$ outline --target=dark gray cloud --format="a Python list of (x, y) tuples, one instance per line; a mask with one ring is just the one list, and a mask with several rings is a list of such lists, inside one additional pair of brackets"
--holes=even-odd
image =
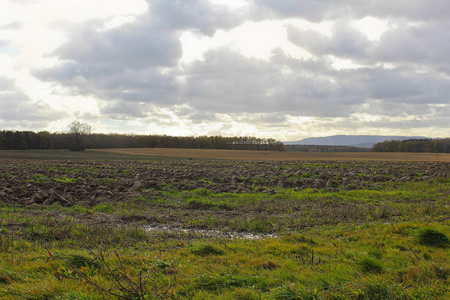
[(381, 38), (379, 42), (373, 45), (372, 49), (368, 52), (370, 59), (379, 61), (396, 62), (396, 63), (407, 62), (413, 64), (449, 65), (450, 59), (448, 54), (450, 51), (450, 21), (447, 20), (439, 22), (432, 22), (419, 25), (406, 25), (386, 32)]
[(214, 34), (217, 29), (230, 29), (244, 21), (244, 14), (237, 11), (233, 11), (225, 6), (213, 5), (207, 0), (147, 0), (150, 8), (152, 18), (154, 18), (166, 28), (173, 30), (181, 30), (192, 29), (210, 36)]
[(261, 116), (260, 115), (260, 120), (264, 123), (270, 123), (268, 124), (279, 123), (285, 123), (287, 120), (287, 118), (285, 114), (275, 113), (268, 113), (270, 114), (265, 114)]
[(212, 112), (217, 112), (232, 113), (245, 111), (250, 112), (256, 112), (273, 108), (275, 104), (266, 93), (276, 82), (271, 82), (273, 75), (280, 72), (276, 67), (254, 58), (246, 58), (238, 53), (225, 48), (217, 49), (206, 53), (203, 61), (196, 61), (185, 68), (185, 71), (188, 75), (185, 82), (183, 92), (189, 104), (196, 110)]
[(100, 68), (113, 66), (117, 68), (132, 68), (137, 69), (151, 66), (155, 67), (160, 66), (171, 66), (176, 64), (182, 52), (178, 34), (147, 21), (138, 21), (105, 31), (98, 31), (89, 27), (73, 33), (70, 41), (58, 49), (54, 54), (66, 60), (72, 61), (92, 67)]
[(434, 0), (406, 0), (386, 1), (372, 0), (366, 1), (350, 0), (348, 1), (340, 1), (342, 5), (349, 7), (360, 16), (372, 16), (382, 18), (406, 18), (412, 20), (424, 21), (447, 20), (450, 13), (450, 4), (448, 1)]
[[(359, 86), (352, 80), (359, 75), (344, 72), (340, 75), (338, 71), (326, 67), (320, 62), (296, 60), (281, 53), (276, 54), (268, 61), (245, 57), (226, 48), (206, 52), (204, 61), (196, 61), (185, 70), (189, 75), (185, 83), (185, 94), (187, 103), (196, 110), (213, 112), (232, 113), (246, 112), (251, 113), (265, 113), (276, 112), (299, 116), (346, 116), (354, 112), (356, 106), (361, 105), (365, 100), (360, 90), (368, 88)], [(291, 70), (285, 73), (281, 70)]]
[(444, 21), (438, 23), (432, 22), (420, 26), (408, 24), (403, 24), (400, 26), (386, 31), (377, 42), (370, 42), (365, 35), (356, 29), (344, 23), (339, 23), (333, 29), (330, 38), (316, 31), (310, 30), (300, 30), (292, 26), (287, 27), (288, 37), (291, 42), (315, 55), (333, 55), (345, 59), (351, 59), (357, 62), (364, 63), (389, 62), (400, 63), (408, 62), (414, 64), (448, 64), (450, 61), (448, 54), (450, 50), (450, 21)]
[(275, 1), (269, 0), (253, 0), (253, 4), (251, 12), (256, 18), (300, 18), (315, 22), (319, 22), (325, 18), (331, 17), (334, 5), (332, 0), (306, 0), (302, 1), (294, 0), (279, 0)]
[(435, 0), (426, 1), (422, 0), (403, 0), (389, 1), (369, 0), (365, 1), (355, 0), (308, 0), (304, 1), (290, 0), (279, 0), (275, 1), (267, 0), (253, 0), (252, 13), (256, 18), (300, 18), (315, 22), (345, 18), (362, 18), (369, 16), (385, 19), (388, 18), (403, 18), (411, 20), (423, 21), (436, 20), (447, 20), (450, 13), (450, 5), (449, 1)]
[(94, 66), (87, 64), (78, 64), (72, 61), (68, 61), (54, 68), (34, 71), (34, 75), (42, 80), (58, 82), (73, 90), (73, 94), (92, 95), (104, 100), (156, 103), (162, 105), (174, 104), (178, 101), (174, 95), (178, 89), (178, 83), (176, 77), (172, 74), (167, 74), (161, 73), (158, 69), (153, 67), (133, 69), (118, 67), (113, 64), (100, 67)]
[(401, 69), (388, 70), (384, 69), (373, 72), (367, 82), (370, 97), (378, 99), (392, 100), (398, 103), (407, 103), (411, 104), (415, 103), (428, 104), (442, 104), (449, 103), (448, 97), (450, 90), (449, 79), (442, 78), (435, 76), (433, 77), (428, 74), (419, 74), (411, 72), (405, 72)]
[[(320, 60), (316, 62), (311, 60), (301, 61), (291, 58), (280, 53), (267, 62), (243, 57), (237, 53), (223, 49), (209, 52), (205, 56), (205, 60), (193, 63), (186, 71), (190, 75), (186, 83), (186, 100), (195, 109), (201, 111), (233, 113), (243, 112), (256, 113), (269, 113), (274, 111), (295, 116), (348, 117), (352, 114), (361, 112), (380, 115), (402, 115), (407, 116), (424, 114), (430, 104), (449, 104), (450, 85), (448, 79), (415, 73), (412, 69), (372, 67), (336, 70), (330, 66), (326, 67)], [(371, 101), (380, 101), (382, 105), (375, 109), (370, 105)], [(280, 72), (287, 69), (291, 71), (287, 73)], [(368, 105), (372, 109), (365, 109)]]
[(290, 25), (287, 29), (288, 37), (295, 45), (303, 48), (311, 53), (315, 55), (324, 55), (331, 54), (343, 58), (359, 58), (365, 56), (371, 44), (366, 35), (354, 28), (343, 22), (344, 23), (338, 23), (333, 27), (332, 34), (330, 37), (325, 36), (316, 31), (310, 30), (299, 30)]
[[(448, 123), (449, 123), (450, 107), (450, 105), (446, 105), (448, 106), (441, 106), (435, 107), (433, 108), (434, 112), (430, 114), (430, 116), (429, 120), (434, 123), (431, 125), (434, 126), (438, 128), (447, 128), (449, 127)], [(440, 136), (443, 137), (445, 137), (444, 136)]]
[(215, 114), (205, 113), (194, 113), (187, 118), (194, 124), (199, 124), (205, 122), (210, 122), (217, 121), (216, 115)]
[(101, 114), (113, 119), (120, 119), (124, 120), (138, 118), (143, 118), (147, 117), (148, 113), (148, 108), (144, 103), (140, 103), (123, 101), (119, 101), (111, 102), (101, 108)]
[[(337, 134), (349, 134), (349, 132), (355, 132), (359, 134), (363, 134), (366, 132), (373, 134), (392, 135), (392, 132), (397, 132), (403, 135), (412, 135), (410, 131), (417, 132), (417, 135), (428, 135), (428, 132), (432, 131), (437, 125), (433, 122), (425, 121), (417, 119), (400, 121), (389, 119), (378, 120), (376, 121), (363, 120), (356, 118), (345, 118), (347, 119), (329, 120), (322, 120), (313, 125), (310, 125), (306, 128), (314, 132), (333, 132)], [(426, 134), (424, 130), (428, 130)]]

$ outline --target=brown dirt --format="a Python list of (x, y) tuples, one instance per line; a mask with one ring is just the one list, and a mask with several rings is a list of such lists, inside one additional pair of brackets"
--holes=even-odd
[[(295, 189), (312, 188), (329, 190), (373, 188), (391, 182), (422, 181), (430, 181), (436, 178), (450, 178), (450, 164), (446, 162), (397, 162), (341, 161), (329, 162), (309, 161), (273, 162), (231, 161), (160, 161), (144, 162), (122, 161), (50, 161), (28, 160), (0, 160), (0, 201), (25, 205), (37, 204), (42, 205), (50, 205), (57, 202), (64, 206), (70, 206), (77, 204), (92, 206), (105, 201), (119, 201), (141, 196), (148, 198), (160, 196), (164, 191), (187, 191), (197, 189), (203, 189), (215, 193), (239, 193), (262, 192), (273, 194), (279, 188), (291, 188)], [(199, 204), (192, 203), (193, 210)]]

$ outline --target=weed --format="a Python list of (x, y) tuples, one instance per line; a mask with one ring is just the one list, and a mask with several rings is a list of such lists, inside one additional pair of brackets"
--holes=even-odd
[(368, 251), (369, 256), (373, 257), (377, 259), (381, 259), (384, 253), (381, 249), (377, 248), (373, 248)]
[(50, 179), (46, 176), (41, 174), (36, 174), (32, 176), (31, 179), (27, 180), (27, 182), (34, 183), (43, 183), (48, 181)]
[(75, 267), (78, 269), (82, 267), (84, 267), (97, 268), (97, 269), (101, 268), (101, 264), (96, 260), (91, 258), (89, 258), (83, 255), (75, 254), (71, 254), (66, 258), (68, 262), (70, 265)]
[(375, 284), (370, 284), (365, 287), (364, 292), (365, 299), (373, 299), (382, 300), (386, 299), (387, 300), (392, 299), (392, 295), (390, 294), (389, 289), (385, 284), (379, 283), (373, 283)]
[(224, 251), (216, 246), (213, 245), (209, 243), (197, 243), (199, 244), (195, 244), (191, 249), (191, 252), (194, 254), (203, 256), (208, 255), (220, 255), (224, 254)]
[(285, 285), (275, 289), (272, 293), (272, 297), (277, 300), (312, 300), (316, 299), (316, 298), (313, 292), (309, 291), (304, 287), (303, 286), (299, 288), (296, 287), (291, 285)]
[(103, 213), (112, 213), (117, 210), (117, 206), (113, 204), (100, 204), (96, 206), (95, 205), (94, 210)]
[[(70, 271), (74, 273), (75, 278), (81, 278), (89, 284), (105, 294), (121, 299), (135, 299), (139, 300), (150, 299), (163, 299), (170, 288), (171, 284), (169, 284), (163, 293), (158, 295), (151, 292), (146, 288), (150, 280), (146, 274), (144, 277), (142, 269), (138, 272), (137, 278), (133, 278), (126, 269), (122, 259), (116, 251), (115, 253), (116, 261), (116, 265), (107, 259), (105, 251), (100, 250), (95, 253), (90, 251), (94, 258), (91, 259), (81, 255), (71, 255), (67, 261), (72, 262), (82, 266), (78, 269), (75, 265), (71, 264)], [(83, 267), (87, 267), (102, 268), (113, 279), (114, 285), (107, 288), (96, 282), (90, 276), (85, 274)]]
[(296, 233), (292, 233), (288, 235), (285, 235), (283, 238), (284, 241), (294, 243), (306, 243), (310, 245), (316, 245), (317, 243), (312, 239), (302, 234)]
[(204, 210), (215, 208), (216, 206), (215, 204), (209, 203), (205, 201), (197, 199), (190, 199), (188, 200), (187, 201), (187, 208), (191, 209)]
[(198, 288), (209, 290), (213, 290), (222, 289), (233, 287), (261, 286), (264, 286), (265, 282), (260, 276), (233, 275), (232, 274), (214, 275), (207, 275), (201, 274), (196, 277), (194, 281), (194, 285)]
[(11, 284), (14, 282), (18, 282), (20, 283), (25, 282), (24, 277), (23, 275), (18, 272), (12, 271), (8, 271), (4, 272), (0, 272), (0, 284)]
[(60, 178), (54, 178), (53, 180), (57, 182), (66, 183), (73, 183), (77, 181), (77, 179), (75, 178), (62, 177)]
[(380, 261), (376, 259), (368, 257), (363, 257), (357, 261), (357, 264), (362, 272), (365, 273), (380, 273), (384, 271), (384, 269)]
[(54, 297), (53, 299), (58, 300), (91, 300), (96, 299), (79, 293), (74, 293), (70, 292), (63, 295), (59, 295)]
[(251, 288), (239, 287), (241, 288), (236, 288), (232, 294), (233, 299), (240, 300), (257, 300), (261, 299), (261, 295), (258, 292)]
[(450, 277), (450, 267), (446, 266), (439, 266), (433, 265), (432, 268), (432, 270), (438, 279), (447, 281), (446, 280)]
[(419, 243), (423, 245), (428, 246), (446, 248), (450, 243), (449, 238), (443, 233), (437, 230), (430, 228), (426, 228), (421, 230), (418, 236)]
[(209, 190), (205, 188), (200, 188), (202, 189), (196, 189), (191, 191), (192, 194), (200, 196), (212, 196), (214, 193)]

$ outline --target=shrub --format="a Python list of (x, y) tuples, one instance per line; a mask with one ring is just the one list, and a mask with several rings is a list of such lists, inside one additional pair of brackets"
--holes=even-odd
[(444, 248), (448, 246), (450, 242), (449, 243), (449, 238), (443, 233), (431, 228), (426, 228), (422, 230), (421, 230), (418, 236), (419, 243), (423, 245), (436, 247), (440, 247)]

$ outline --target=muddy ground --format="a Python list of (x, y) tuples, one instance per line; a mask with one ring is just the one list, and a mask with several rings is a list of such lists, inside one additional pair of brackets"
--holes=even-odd
[[(301, 228), (316, 224), (335, 224), (341, 222), (362, 222), (376, 218), (394, 218), (402, 214), (393, 206), (381, 204), (375, 216), (371, 204), (364, 203), (352, 204), (342, 201), (330, 203), (327, 199), (296, 202), (282, 205), (276, 204), (268, 198), (253, 205), (233, 207), (226, 204), (214, 205), (200, 201), (181, 204), (174, 203), (173, 198), (178, 192), (195, 190), (202, 195), (213, 195), (210, 193), (251, 193), (282, 194), (288, 189), (300, 190), (310, 188), (319, 191), (326, 191), (382, 189), (391, 183), (417, 181), (432, 181), (439, 178), (446, 179), (450, 177), (450, 164), (446, 162), (366, 162), (336, 161), (320, 162), (316, 161), (270, 162), (189, 160), (167, 161), (102, 161), (0, 160), (0, 201), (9, 205), (30, 208), (29, 212), (45, 220), (49, 217), (63, 220), (68, 212), (63, 213), (56, 209), (45, 210), (51, 205), (58, 204), (67, 207), (78, 206), (88, 208), (88, 212), (70, 212), (72, 220), (77, 223), (110, 225), (138, 223), (150, 229), (165, 230), (194, 230), (187, 233), (197, 235), (203, 230), (214, 230), (224, 228), (226, 232), (249, 232), (268, 233), (277, 232), (276, 226)], [(146, 203), (129, 215), (98, 211), (98, 206), (104, 204), (116, 206), (120, 202), (134, 201), (135, 198)], [(279, 225), (259, 228), (254, 224), (265, 219), (269, 224), (271, 216), (277, 218)], [(442, 208), (429, 204), (431, 214), (441, 215)], [(7, 226), (11, 229), (22, 225), (13, 222)], [(208, 218), (216, 220), (211, 222)]]
[(164, 191), (184, 191), (204, 188), (214, 193), (241, 193), (262, 192), (271, 194), (276, 193), (279, 188), (291, 188), (296, 189), (313, 188), (334, 191), (345, 189), (367, 189), (376, 188), (391, 182), (422, 181), (430, 181), (436, 178), (450, 178), (450, 164), (443, 162), (320, 162), (315, 161), (275, 162), (215, 161), (161, 161), (141, 162), (129, 161), (49, 161), (27, 160), (0, 160), (0, 199), (4, 202), (25, 205), (35, 204), (50, 205), (57, 201), (64, 206), (71, 206), (77, 204), (92, 206), (104, 201), (119, 201), (141, 196), (150, 197), (160, 196)]

